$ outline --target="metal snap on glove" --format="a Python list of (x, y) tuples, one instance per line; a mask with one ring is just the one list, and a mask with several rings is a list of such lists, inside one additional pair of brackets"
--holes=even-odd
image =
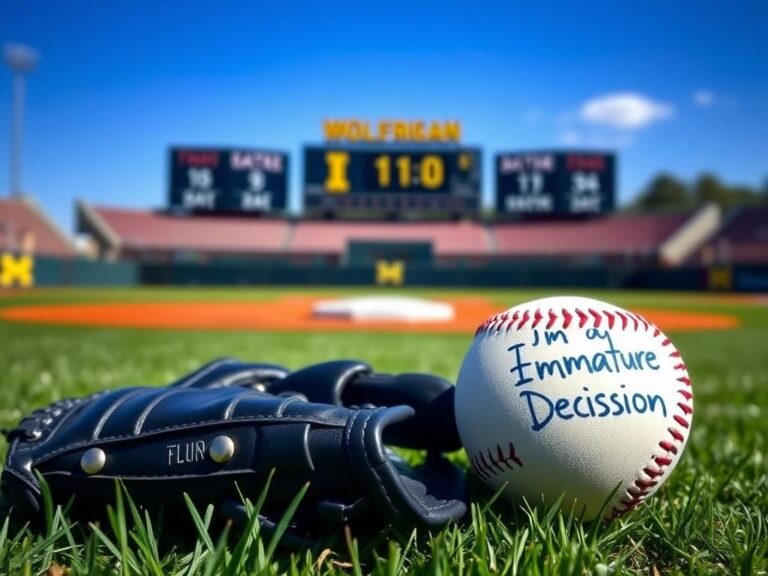
[[(43, 498), (36, 472), (46, 479), (56, 504), (71, 504), (70, 515), (87, 520), (104, 519), (107, 505), (115, 499), (115, 479), (121, 480), (136, 503), (175, 521), (189, 516), (183, 496), (186, 492), (198, 507), (213, 504), (222, 517), (242, 525), (246, 514), (242, 496), (256, 501), (273, 469), (274, 476), (259, 518), (265, 530), (273, 529), (289, 504), (308, 481), (310, 485), (288, 531), (294, 537), (311, 541), (328, 533), (329, 528), (346, 524), (377, 530), (386, 526), (438, 528), (462, 517), (466, 510), (462, 472), (441, 455), (460, 446), (453, 416), (452, 384), (437, 377), (419, 374), (392, 376), (374, 374), (368, 365), (355, 361), (338, 361), (312, 366), (294, 373), (272, 364), (246, 364), (230, 358), (214, 361), (165, 388), (136, 387), (102, 392), (84, 398), (63, 400), (34, 412), (5, 434), (10, 444), (0, 487), (17, 514), (34, 527), (43, 525)], [(409, 468), (387, 448), (387, 444), (427, 450), (425, 464)]]

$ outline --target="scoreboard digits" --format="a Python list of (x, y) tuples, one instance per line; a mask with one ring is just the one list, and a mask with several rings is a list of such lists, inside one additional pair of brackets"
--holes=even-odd
[(496, 160), (496, 210), (498, 215), (584, 215), (604, 213), (613, 210), (615, 203), (615, 157), (610, 154), (583, 152), (533, 152), (529, 153), (499, 154)]
[[(468, 147), (410, 146), (349, 146), (327, 144), (306, 147), (304, 151), (304, 206), (308, 211), (382, 214), (403, 211), (422, 213), (479, 213), (481, 201), (482, 155), (480, 149)], [(615, 158), (612, 154), (588, 152), (537, 151), (498, 154), (495, 161), (496, 183), (496, 214), (502, 217), (593, 215), (612, 211), (615, 205)], [(226, 213), (263, 213), (287, 210), (288, 154), (263, 150), (222, 148), (172, 148), (169, 152), (169, 206), (191, 212)]]
[(171, 150), (171, 175), (170, 204), (193, 210), (214, 210), (218, 199), (222, 194), (225, 177), (224, 160), (222, 152), (217, 150)]
[(269, 212), (275, 210), (285, 210), (287, 202), (287, 184), (288, 158), (286, 154), (259, 150), (229, 149), (184, 149), (172, 148), (170, 152), (170, 173), (169, 206), (195, 212)]
[[(443, 160), (440, 156), (429, 154), (423, 157), (415, 169), (416, 175), (412, 171), (413, 158), (408, 155), (398, 155), (395, 161), (397, 174), (397, 186), (405, 191), (415, 185), (419, 185), (428, 190), (434, 190), (440, 188), (445, 180), (445, 169)], [(374, 162), (377, 172), (377, 187), (382, 188), (388, 188), (392, 186), (392, 156), (384, 154), (376, 157)]]
[(326, 147), (306, 147), (305, 152), (305, 207), (310, 208), (334, 209), (357, 208), (418, 209), (477, 211), (480, 203), (481, 155), (478, 149), (433, 150), (421, 149), (345, 149)]
[[(372, 187), (377, 190), (383, 190), (395, 187), (404, 191), (421, 186), (426, 190), (433, 190), (441, 188), (445, 182), (445, 163), (442, 157), (434, 154), (426, 154), (421, 160), (414, 163), (414, 156), (410, 154), (400, 154), (394, 157), (390, 154), (381, 154), (372, 159), (376, 177)], [(350, 152), (342, 151), (328, 151), (325, 155), (325, 161), (327, 168), (327, 176), (325, 180), (325, 187), (328, 193), (346, 193), (350, 191), (349, 172)], [(393, 180), (393, 163), (396, 174)]]

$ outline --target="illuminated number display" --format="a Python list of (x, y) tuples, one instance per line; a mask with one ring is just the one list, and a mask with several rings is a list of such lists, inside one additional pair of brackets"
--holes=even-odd
[(275, 211), (284, 211), (287, 207), (288, 157), (285, 153), (262, 150), (246, 149), (206, 149), (172, 148), (169, 152), (169, 207), (192, 212), (235, 213), (261, 213)]
[(429, 150), (416, 148), (398, 149), (383, 148), (375, 149), (346, 149), (327, 147), (306, 147), (305, 152), (305, 207), (327, 209), (362, 208), (460, 210), (475, 211), (479, 209), (482, 164), (480, 151), (476, 149)]
[(545, 152), (500, 153), (496, 158), (496, 210), (498, 215), (579, 215), (598, 214), (611, 211), (615, 205), (615, 157), (611, 154), (583, 152), (543, 151)]
[[(396, 184), (400, 190), (407, 190), (420, 185), (427, 190), (433, 190), (441, 188), (445, 182), (445, 166), (444, 159), (438, 155), (430, 154), (423, 157), (415, 168), (412, 156), (403, 154), (395, 157), (395, 163), (397, 176)], [(380, 189), (388, 189), (393, 186), (392, 169), (392, 156), (383, 153), (375, 158), (374, 163), (377, 173), (376, 186)]]

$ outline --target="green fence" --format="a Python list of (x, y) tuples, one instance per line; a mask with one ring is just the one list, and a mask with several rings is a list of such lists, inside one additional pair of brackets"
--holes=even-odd
[[(314, 285), (349, 286), (392, 285), (444, 287), (497, 287), (622, 288), (678, 290), (707, 290), (757, 292), (768, 292), (768, 266), (734, 267), (699, 267), (665, 268), (594, 263), (566, 264), (543, 261), (499, 262), (478, 263), (470, 261), (441, 266), (423, 262), (393, 261), (373, 264), (337, 265), (314, 261), (300, 264), (281, 261), (234, 261), (228, 262), (143, 264), (43, 257), (36, 257), (28, 267), (34, 286), (128, 286), (140, 284), (151, 285)], [(16, 270), (0, 269), (0, 280), (8, 281), (5, 285), (23, 285), (22, 267), (17, 256), (1, 262), (14, 266)], [(393, 273), (392, 262), (397, 262), (397, 273)], [(389, 271), (382, 275), (382, 268)]]
[(220, 263), (209, 265), (187, 264), (148, 264), (141, 266), (140, 283), (145, 284), (199, 285), (377, 285), (400, 284), (408, 286), (457, 287), (569, 287), (600, 288), (629, 286), (659, 288), (665, 284), (682, 289), (700, 289), (704, 287), (700, 280), (703, 274), (682, 272), (675, 275), (664, 274), (658, 281), (648, 281), (644, 272), (623, 267), (591, 266), (554, 266), (550, 264), (520, 264), (444, 267), (410, 263), (405, 263), (400, 281), (393, 281), (391, 277), (379, 278), (377, 266), (347, 266), (267, 264), (256, 263), (232, 265)]
[(63, 259), (37, 256), (34, 260), (33, 274), (35, 286), (75, 285), (84, 286), (128, 286), (137, 284), (139, 280), (139, 266), (131, 262), (110, 262), (79, 259)]

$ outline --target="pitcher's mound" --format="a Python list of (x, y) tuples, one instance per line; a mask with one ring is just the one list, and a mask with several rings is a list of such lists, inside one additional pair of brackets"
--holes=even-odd
[(454, 307), (448, 303), (413, 297), (385, 296), (372, 296), (368, 297), (356, 297), (317, 301), (312, 308), (313, 316), (317, 318), (341, 318), (353, 321), (370, 321), (374, 320), (412, 322), (447, 322), (453, 320), (455, 315)]

